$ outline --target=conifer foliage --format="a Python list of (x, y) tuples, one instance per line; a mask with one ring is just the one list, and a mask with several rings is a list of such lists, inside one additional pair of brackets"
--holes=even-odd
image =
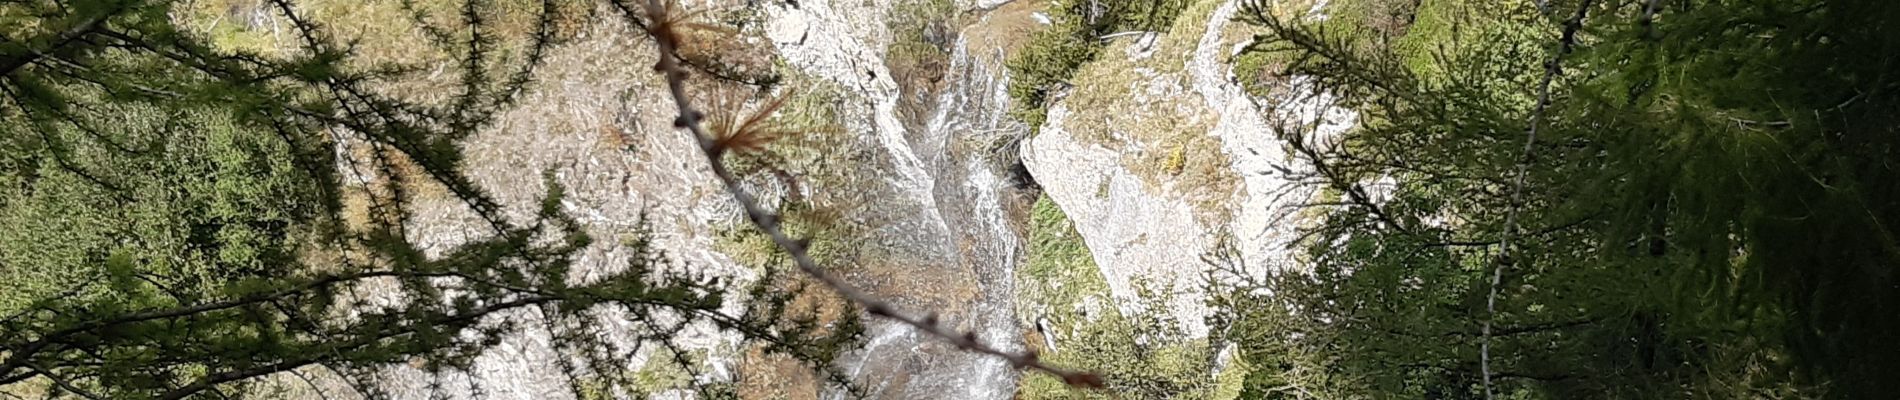
[[(270, 0), (258, 4), (295, 39), (291, 49), (267, 53), (219, 44), (181, 24), (179, 2), (129, 0), (27, 1), (0, 2), (0, 186), (0, 216), (9, 227), (0, 237), (0, 278), (10, 287), (0, 295), (0, 389), (88, 399), (175, 399), (241, 396), (268, 374), (322, 367), (354, 382), (363, 395), (377, 398), (376, 370), (402, 362), (431, 371), (466, 370), (481, 352), (515, 331), (544, 330), (552, 337), (576, 396), (637, 395), (626, 344), (605, 342), (604, 319), (632, 321), (638, 346), (662, 346), (684, 365), (687, 352), (668, 341), (691, 324), (708, 324), (820, 368), (854, 345), (861, 330), (853, 313), (822, 326), (786, 307), (791, 295), (771, 276), (748, 285), (683, 273), (642, 235), (619, 244), (634, 256), (627, 266), (578, 275), (575, 257), (594, 241), (562, 209), (562, 188), (550, 177), (540, 206), (511, 217), (485, 189), (462, 173), (462, 141), (486, 127), (528, 89), (548, 50), (562, 41), (561, 22), (589, 12), (592, 4), (547, 0), (529, 8), (530, 29), (513, 33), (493, 26), (505, 9), (483, 0), (458, 1), (449, 13), (404, 3), (422, 43), (454, 64), (451, 95), (407, 96), (392, 88), (423, 71), (416, 63), (374, 61), (307, 14), (296, 0)], [(439, 188), (486, 224), (487, 233), (440, 253), (427, 253), (406, 227), (420, 187)], [(719, 387), (690, 382), (705, 398), (730, 395)], [(369, 150), (354, 155), (336, 151), (341, 140)], [(381, 176), (374, 182), (343, 182), (345, 176)], [(742, 294), (750, 305), (729, 307)]]
[[(1884, 375), (1898, 368), (1900, 327), (1891, 316), (1900, 306), (1892, 221), (1900, 216), (1893, 152), (1897, 143), (1894, 67), (1900, 6), (1881, 1), (1617, 1), (1555, 0), (1535, 2), (1426, 1), (1400, 8), (1405, 27), (1371, 26), (1367, 13), (1320, 17), (1255, 1), (1242, 18), (1267, 30), (1247, 51), (1273, 61), (1288, 80), (1266, 105), (1293, 153), (1316, 167), (1304, 180), (1323, 186), (1325, 219), (1302, 240), (1307, 265), (1283, 267), (1269, 282), (1234, 288), (1220, 301), (1231, 313), (1219, 319), (1256, 369), (1249, 378), (1250, 394), (1269, 397), (1369, 398), (1880, 398), (1900, 390)], [(1357, 127), (1336, 136), (1318, 134), (1292, 111), (1315, 95), (1359, 112)]]

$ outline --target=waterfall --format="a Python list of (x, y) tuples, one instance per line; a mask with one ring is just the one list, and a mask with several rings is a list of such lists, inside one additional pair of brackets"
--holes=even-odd
[[(1019, 134), (1027, 129), (1008, 118), (1007, 80), (1000, 71), (1000, 53), (987, 61), (972, 54), (965, 39), (956, 40), (944, 80), (920, 129), (909, 131), (899, 120), (896, 106), (903, 94), (884, 65), (881, 41), (889, 38), (878, 21), (885, 7), (854, 2), (807, 1), (774, 17), (769, 30), (787, 62), (805, 72), (858, 89), (853, 103), (867, 106), (861, 109), (846, 109), (848, 131), (871, 138), (892, 161), (886, 180), (894, 195), (873, 200), (872, 207), (904, 209), (882, 234), (921, 259), (896, 261), (915, 264), (904, 270), (888, 272), (898, 283), (913, 279), (938, 285), (877, 293), (911, 313), (938, 313), (946, 324), (978, 333), (980, 340), (1006, 350), (1022, 349), (1020, 330), (1014, 311), (1014, 268), (1024, 258), (1021, 234), (1013, 228), (1005, 207), (1011, 186), (984, 145), (1000, 136)], [(961, 351), (902, 325), (872, 319), (867, 326), (868, 346), (846, 358), (845, 370), (875, 398), (1008, 399), (1014, 395), (1018, 373), (1005, 360)], [(940, 309), (919, 298), (974, 291), (968, 303)]]

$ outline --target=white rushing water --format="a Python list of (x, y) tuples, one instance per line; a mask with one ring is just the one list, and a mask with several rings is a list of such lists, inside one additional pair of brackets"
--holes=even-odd
[[(898, 247), (906, 262), (886, 275), (853, 278), (908, 312), (939, 312), (945, 324), (977, 333), (982, 341), (1011, 352), (1023, 348), (1015, 304), (1014, 270), (1025, 258), (1024, 238), (1008, 210), (1019, 194), (987, 145), (1005, 136), (1022, 134), (1027, 128), (1007, 116), (1009, 99), (1000, 48), (971, 49), (967, 40), (955, 41), (944, 78), (917, 122), (907, 126), (898, 111), (903, 93), (883, 61), (890, 34), (883, 19), (891, 0), (801, 0), (798, 7), (768, 7), (767, 37), (792, 68), (848, 89), (847, 100), (839, 109), (849, 133), (872, 142), (887, 161), (885, 187), (874, 190), (873, 207), (886, 216), (874, 233), (878, 246)], [(617, 238), (643, 215), (651, 215), (656, 245), (695, 270), (745, 278), (746, 270), (713, 249), (715, 223), (733, 214), (732, 206), (713, 182), (690, 138), (665, 126), (673, 116), (649, 70), (650, 55), (625, 55), (628, 48), (645, 48), (636, 32), (611, 27), (592, 29), (574, 44), (556, 50), (549, 63), (605, 66), (546, 75), (543, 89), (524, 98), (524, 107), (503, 117), (495, 132), (473, 137), (470, 148), (489, 149), (470, 158), (470, 174), (487, 187), (539, 188), (540, 171), (552, 169), (569, 190), (566, 206), (599, 238)], [(846, 355), (839, 366), (875, 398), (1003, 400), (1014, 396), (1019, 373), (1002, 359), (961, 351), (907, 327), (873, 319), (867, 321), (865, 348)], [(382, 386), (398, 399), (463, 398), (558, 400), (571, 398), (548, 333), (540, 328), (533, 309), (516, 316), (523, 328), (477, 359), (473, 371), (429, 373), (407, 365), (384, 368)], [(703, 380), (730, 380), (738, 358), (731, 349), (736, 337), (700, 325), (672, 341), (689, 348), (714, 350)], [(479, 232), (481, 226), (461, 215), (434, 215), (424, 211), (415, 233), (441, 239), (440, 249)], [(643, 136), (634, 155), (602, 150), (592, 127), (614, 124)], [(605, 242), (579, 259), (582, 272), (625, 264), (627, 256)], [(634, 348), (626, 333), (638, 328), (630, 320), (602, 317), (615, 346)], [(533, 205), (539, 194), (533, 191), (499, 193), (503, 203)], [(649, 354), (630, 352), (625, 362), (637, 369)], [(670, 391), (656, 398), (693, 398), (690, 391)]]
[[(1003, 205), (1009, 185), (987, 151), (958, 151), (983, 148), (959, 143), (988, 143), (990, 138), (1021, 132), (1026, 128), (1008, 118), (1007, 81), (994, 59), (989, 64), (972, 56), (965, 40), (955, 42), (946, 76), (920, 129), (910, 131), (896, 114), (901, 91), (884, 65), (881, 41), (889, 39), (880, 15), (889, 7), (872, 2), (800, 1), (800, 7), (775, 14), (768, 30), (786, 61), (804, 71), (854, 89), (870, 115), (847, 116), (865, 124), (846, 124), (854, 134), (871, 135), (894, 162), (888, 180), (899, 195), (879, 200), (879, 207), (905, 210), (892, 223), (897, 244), (924, 258), (902, 274), (954, 276), (950, 284), (974, 287), (975, 299), (958, 310), (905, 309), (912, 312), (941, 312), (946, 324), (977, 332), (982, 341), (1012, 351), (1022, 348), (1014, 311), (1013, 271), (1024, 255), (1020, 233), (1012, 229)], [(848, 371), (877, 398), (906, 399), (945, 398), (981, 400), (1010, 398), (1014, 394), (1017, 374), (1004, 360), (958, 351), (908, 328), (883, 321), (870, 321), (867, 347), (850, 357)], [(884, 293), (903, 306), (907, 293)], [(909, 289), (954, 292), (959, 288), (915, 287)]]

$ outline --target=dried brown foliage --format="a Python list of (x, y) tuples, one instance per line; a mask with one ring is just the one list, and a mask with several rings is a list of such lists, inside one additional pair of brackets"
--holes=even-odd
[(778, 96), (749, 112), (742, 112), (743, 98), (729, 94), (713, 97), (715, 109), (733, 110), (733, 112), (716, 113), (708, 117), (707, 128), (713, 136), (715, 144), (722, 148), (741, 153), (756, 153), (764, 150), (767, 145), (797, 133), (799, 131), (770, 120), (771, 116), (784, 105), (786, 100), (792, 95), (791, 90)]

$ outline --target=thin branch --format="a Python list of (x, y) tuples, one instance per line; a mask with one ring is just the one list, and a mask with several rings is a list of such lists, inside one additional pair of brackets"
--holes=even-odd
[(1654, 18), (1660, 9), (1659, 0), (1648, 0), (1644, 6), (1643, 12), (1639, 20), (1639, 25), (1644, 29), (1646, 38), (1655, 38), (1655, 32), (1653, 24)]
[[(1429, 247), (1476, 247), (1497, 245), (1503, 242), (1503, 238), (1492, 240), (1466, 240), (1462, 241), (1456, 240), (1421, 244), (1422, 246)], [(1581, 225), (1594, 219), (1594, 216), (1586, 216), (1575, 221), (1545, 228), (1530, 233), (1528, 236), (1538, 236), (1566, 230)]]
[(1412, 233), (1410, 229), (1388, 214), (1380, 204), (1368, 193), (1360, 183), (1352, 179), (1327, 161), (1328, 157), (1301, 137), (1303, 130), (1287, 129), (1287, 124), (1282, 123), (1276, 131), (1285, 132), (1296, 132), (1290, 135), (1282, 135), (1289, 147), (1309, 160), (1315, 172), (1323, 178), (1324, 183), (1339, 191), (1346, 196), (1346, 203), (1364, 208), (1379, 222), (1403, 233)]
[(935, 315), (916, 317), (897, 311), (894, 307), (851, 285), (820, 267), (809, 255), (804, 243), (785, 234), (778, 225), (779, 218), (760, 207), (722, 160), (727, 151), (703, 126), (704, 114), (694, 108), (686, 90), (687, 73), (676, 53), (680, 38), (668, 13), (671, 8), (661, 0), (647, 0), (645, 6), (650, 23), (646, 31), (654, 40), (659, 58), (656, 70), (665, 76), (669, 91), (680, 114), (675, 123), (676, 127), (688, 130), (695, 136), (713, 172), (722, 182), (731, 196), (744, 210), (749, 221), (771, 238), (778, 247), (790, 254), (800, 271), (828, 287), (847, 300), (863, 306), (869, 314), (897, 321), (950, 343), (963, 350), (1004, 358), (1017, 368), (1035, 369), (1055, 375), (1071, 386), (1100, 388), (1103, 384), (1101, 378), (1095, 374), (1065, 370), (1041, 362), (1035, 352), (1012, 353), (981, 342), (975, 332), (959, 332), (941, 323)]
[(70, 380), (63, 377), (48, 370), (29, 364), (28, 368), (47, 378), (60, 388), (91, 400), (103, 400), (104, 398), (100, 396), (81, 389), (72, 384)]
[[(89, 321), (49, 333), (31, 342), (16, 346), (12, 344), (0, 345), (7, 352), (4, 364), (0, 364), (0, 372), (10, 372), (23, 367), (30, 367), (35, 355), (70, 335), (121, 325), (161, 319), (173, 318), (240, 307), (267, 302), (277, 299), (319, 289), (323, 287), (377, 277), (428, 277), (455, 276), (446, 272), (373, 271), (325, 277), (284, 289), (246, 296), (230, 300), (185, 307), (145, 311)], [(9, 376), (6, 381), (0, 381), (1, 385), (14, 379)]]
[[(58, 167), (108, 191), (121, 205), (132, 201), (123, 187), (107, 181), (88, 171), (69, 158), (71, 150), (61, 141), (57, 138), (57, 134), (51, 131), (51, 124), (34, 113), (26, 98), (14, 92), (10, 87), (0, 87), (5, 90), (7, 95), (19, 104), (18, 110), (29, 120), (28, 124), (41, 140), (47, 151)], [(54, 105), (44, 105), (49, 108)]]
[[(760, 76), (745, 76), (711, 65), (707, 65), (701, 61), (682, 56), (676, 47), (671, 53), (677, 61), (685, 66), (723, 81), (764, 88), (769, 88), (779, 83), (782, 78), (774, 73), (767, 73)], [(651, 30), (647, 22), (640, 20), (641, 12), (627, 4), (627, 0), (610, 0), (609, 3), (626, 16), (629, 24), (644, 31)]]
[(361, 399), (374, 399), (374, 397), (368, 392), (360, 388), (367, 385), (362, 384), (361, 380), (352, 376), (347, 372), (335, 366), (325, 363), (321, 363), (316, 366), (327, 370), (339, 380), (344, 382), (343, 386), (348, 388), (353, 392)]
[(1496, 373), (1498, 378), (1509, 378), (1524, 379), (1542, 381), (1559, 381), (1566, 380), (1576, 377), (1569, 374), (1559, 374), (1543, 375), (1525, 372), (1505, 371), (1500, 371)]
[(1523, 202), (1523, 194), (1528, 169), (1533, 162), (1536, 137), (1550, 103), (1550, 88), (1554, 80), (1562, 71), (1562, 57), (1571, 51), (1576, 41), (1576, 36), (1593, 0), (1582, 0), (1572, 18), (1567, 21), (1560, 38), (1557, 52), (1545, 63), (1545, 71), (1540, 84), (1538, 101), (1532, 113), (1521, 158), (1516, 167), (1511, 198), (1507, 211), (1505, 225), (1506, 229), (1500, 242), (1500, 250), (1495, 260), (1486, 300), (1486, 317), (1481, 328), (1482, 333), (1480, 359), (1486, 400), (1495, 399), (1495, 391), (1489, 357), (1493, 327), (1496, 317), (1496, 302), (1503, 271), (1511, 262), (1512, 241), (1518, 230), (1517, 217)]
[(105, 22), (109, 18), (117, 15), (133, 6), (134, 2), (113, 2), (112, 7), (89, 17), (68, 29), (57, 34), (50, 47), (44, 50), (34, 49), (28, 49), (22, 54), (0, 57), (0, 77), (8, 76), (16, 70), (35, 61), (40, 58), (54, 52), (92, 32)]
[(541, 304), (559, 300), (553, 297), (533, 296), (494, 304), (435, 320), (427, 320), (404, 326), (397, 330), (368, 335), (346, 343), (329, 346), (329, 351), (308, 351), (276, 363), (259, 365), (247, 368), (211, 374), (191, 383), (164, 393), (158, 400), (178, 400), (222, 384), (293, 369), (329, 360), (341, 350), (351, 350), (371, 345), (386, 339), (414, 333), (422, 326), (436, 326), (469, 323), (499, 311)]
[(1139, 30), (1135, 31), (1126, 31), (1113, 33), (1100, 36), (1096, 39), (1101, 40), (1106, 40), (1124, 36), (1143, 35), (1155, 33), (1151, 31), (1142, 31)]

